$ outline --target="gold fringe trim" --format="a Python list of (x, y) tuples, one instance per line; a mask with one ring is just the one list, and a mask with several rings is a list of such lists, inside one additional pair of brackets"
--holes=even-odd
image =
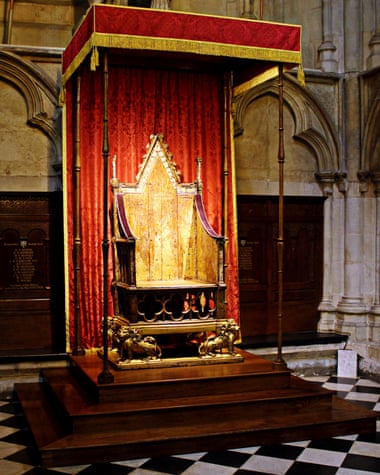
[(92, 49), (91, 59), (90, 66), (90, 70), (94, 72), (99, 65), (99, 54), (98, 49), (95, 45)]
[(66, 89), (63, 85), (60, 89), (58, 101), (60, 107), (63, 107), (66, 101)]
[[(301, 59), (298, 66), (297, 77), (298, 81), (303, 88), (306, 84), (305, 78), (305, 74), (302, 61), (302, 47), (301, 45), (300, 51), (301, 55)], [(301, 28), (301, 44), (302, 46), (302, 26)]]
[(149, 37), (125, 35), (116, 35), (101, 33), (94, 33), (94, 39), (93, 44), (100, 47), (144, 50), (161, 51), (168, 51), (216, 56), (239, 58), (299, 64), (301, 60), (300, 52), (296, 51), (275, 49), (241, 45), (234, 45), (222, 43), (166, 38)]
[(300, 85), (304, 87), (306, 85), (305, 78), (305, 74), (304, 69), (302, 63), (298, 66), (297, 76), (298, 82), (299, 80)]
[(89, 39), (78, 53), (66, 70), (62, 77), (64, 85), (92, 50), (91, 63), (91, 70), (95, 70), (99, 62), (97, 47), (111, 48), (158, 51), (168, 51), (220, 57), (226, 57), (286, 63), (297, 65), (301, 63), (301, 55), (300, 51), (283, 50), (266, 48), (199, 41), (194, 41), (166, 38), (132, 36), (126, 35), (119, 35), (100, 33), (93, 33)]
[(65, 85), (74, 73), (85, 60), (87, 56), (91, 51), (93, 47), (93, 39), (94, 33), (92, 35), (75, 57), (66, 70), (62, 76), (62, 84)]
[(238, 86), (233, 89), (233, 95), (236, 96), (240, 95), (257, 86), (273, 78), (277, 77), (278, 73), (278, 68), (279, 67), (275, 66), (245, 82)]

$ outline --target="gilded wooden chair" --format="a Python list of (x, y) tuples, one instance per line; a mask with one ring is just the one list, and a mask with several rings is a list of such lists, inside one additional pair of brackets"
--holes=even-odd
[(182, 183), (180, 174), (162, 135), (152, 135), (135, 183), (131, 184), (120, 183), (115, 175), (111, 181), (113, 192), (113, 235), (115, 271), (113, 283), (115, 300), (115, 312), (132, 331), (142, 336), (170, 335), (182, 342), (187, 338), (200, 337), (199, 344), (211, 332), (217, 333), (229, 323), (225, 313), (224, 248), (225, 238), (215, 232), (208, 221), (202, 199), (201, 160), (197, 158), (197, 179), (192, 183)]

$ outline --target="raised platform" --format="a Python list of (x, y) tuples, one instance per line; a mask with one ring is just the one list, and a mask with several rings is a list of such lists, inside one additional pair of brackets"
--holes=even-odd
[[(224, 364), (240, 362), (244, 360), (240, 353), (233, 354), (225, 353), (217, 353), (200, 358), (199, 356), (188, 356), (173, 358), (143, 359), (139, 359), (123, 361), (120, 361), (118, 352), (110, 352), (108, 359), (110, 364), (116, 369), (129, 371), (135, 369), (151, 369), (175, 367), (184, 367), (206, 365)], [(99, 352), (99, 356), (103, 359), (103, 353), (101, 349)]]
[(335, 436), (353, 433), (375, 432), (377, 414), (337, 398), (330, 392), (313, 383), (308, 383), (290, 374), (288, 370), (274, 370), (271, 361), (243, 352), (244, 361), (225, 365), (180, 367), (125, 371), (112, 371), (115, 381), (111, 384), (97, 384), (97, 378), (102, 369), (102, 361), (93, 353), (71, 358), (71, 367), (46, 369), (41, 372), (43, 383), (17, 384), (15, 388), (39, 450), (42, 466), (57, 466), (104, 462), (106, 461), (242, 447)]
[[(345, 344), (348, 340), (348, 336), (335, 333), (331, 333), (311, 331), (304, 331), (306, 332), (284, 333), (283, 336), (283, 347), (292, 346), (302, 346), (322, 344)], [(243, 349), (250, 349), (254, 350), (262, 348), (268, 348), (277, 347), (277, 334), (273, 334), (269, 335), (263, 335), (243, 337), (243, 341), (238, 346)]]
[[(337, 358), (338, 350), (344, 349), (347, 344), (348, 336), (331, 333), (311, 332), (285, 333), (283, 336), (282, 355), (292, 373), (301, 377), (308, 376), (337, 374)], [(244, 337), (242, 342), (238, 346), (243, 349), (262, 357), (274, 361), (277, 357), (277, 335), (262, 335), (254, 337)]]

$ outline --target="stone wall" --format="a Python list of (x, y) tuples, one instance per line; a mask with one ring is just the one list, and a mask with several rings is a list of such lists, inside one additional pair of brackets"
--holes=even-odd
[(12, 2), (0, 0), (0, 34), (3, 42), (0, 48), (0, 100), (2, 111), (0, 119), (0, 190), (5, 191), (53, 191), (60, 189), (61, 157), (61, 137), (60, 110), (58, 106), (58, 96), (60, 84), (61, 58), (64, 47), (71, 39), (73, 27), (80, 19), (87, 7), (87, 2), (74, 2), (70, 0), (61, 0), (17, 1), (13, 3), (13, 9), (9, 8)]

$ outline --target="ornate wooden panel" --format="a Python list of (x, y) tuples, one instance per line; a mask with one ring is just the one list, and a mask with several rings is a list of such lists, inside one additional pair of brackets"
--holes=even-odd
[[(277, 202), (276, 198), (261, 198), (250, 196), (239, 196), (239, 269), (241, 308), (241, 326), (243, 336), (275, 334), (277, 330), (277, 304), (278, 300), (277, 281)], [(318, 314), (317, 308), (322, 296), (322, 274), (323, 258), (322, 254), (323, 232), (323, 199), (313, 198), (285, 198), (284, 221), (284, 293), (283, 324), (284, 332), (313, 331), (317, 330)]]
[(62, 224), (61, 201), (57, 194), (15, 193), (1, 193), (0, 198), (0, 325), (0, 354), (24, 353), (40, 351), (47, 352), (64, 351), (63, 283), (62, 250)]

